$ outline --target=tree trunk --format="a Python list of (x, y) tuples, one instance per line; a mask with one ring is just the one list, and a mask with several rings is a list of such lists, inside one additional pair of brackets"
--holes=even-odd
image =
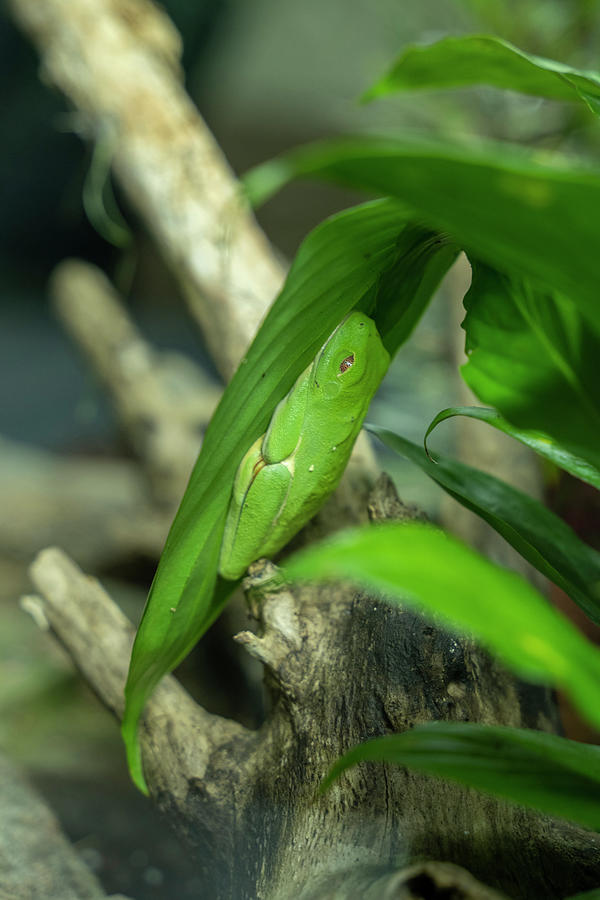
[[(371, 763), (352, 768), (324, 795), (318, 785), (338, 755), (367, 738), (401, 731), (432, 719), (495, 723), (553, 730), (557, 722), (548, 691), (520, 683), (470, 641), (450, 635), (408, 608), (386, 603), (344, 585), (267, 591), (260, 586), (272, 572), (272, 563), (259, 561), (244, 584), (257, 629), (235, 636), (263, 665), (270, 704), (266, 720), (257, 732), (201, 710), (172, 678), (166, 679), (149, 702), (142, 729), (144, 767), (151, 794), (172, 824), (193, 848), (208, 896), (219, 898), (293, 898), (402, 896), (404, 869), (426, 859), (455, 863), (515, 900), (555, 900), (597, 884), (600, 873), (600, 839), (596, 834), (395, 766)], [(59, 551), (45, 551), (33, 565), (33, 578), (43, 598), (38, 607), (95, 690), (118, 716), (121, 712), (132, 628), (100, 587), (81, 574)], [(388, 479), (382, 475), (367, 504), (373, 519), (407, 517)], [(434, 877), (418, 872), (433, 885), (425, 897), (449, 896)], [(468, 891), (484, 890), (464, 882), (456, 897), (487, 896)], [(447, 881), (456, 869), (442, 869)]]

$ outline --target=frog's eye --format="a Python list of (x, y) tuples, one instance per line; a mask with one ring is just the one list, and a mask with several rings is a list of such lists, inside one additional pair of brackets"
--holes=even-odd
[(340, 364), (339, 369), (340, 373), (343, 373), (349, 369), (354, 364), (355, 358), (353, 353), (343, 360)]

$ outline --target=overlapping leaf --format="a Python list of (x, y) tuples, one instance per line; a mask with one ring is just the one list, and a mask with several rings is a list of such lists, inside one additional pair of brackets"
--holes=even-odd
[(137, 785), (145, 789), (137, 740), (137, 723), (144, 704), (161, 677), (180, 662), (216, 618), (234, 585), (216, 577), (226, 510), (236, 469), (245, 451), (266, 428), (274, 408), (345, 314), (357, 304), (374, 309), (378, 321), (379, 293), (398, 281), (395, 268), (412, 271), (412, 286), (420, 297), (417, 309), (413, 290), (394, 296), (395, 319), (383, 322), (382, 337), (396, 346), (400, 338), (402, 316), (407, 315), (406, 335), (430, 299), (420, 282), (426, 283), (433, 291), (432, 268), (440, 275), (443, 268), (434, 259), (439, 253), (449, 267), (456, 250), (432, 240), (431, 233), (408, 226), (404, 208), (394, 201), (377, 201), (342, 212), (317, 227), (302, 245), (283, 288), (221, 401), (204, 438), (203, 447), (163, 551), (134, 646), (126, 690), (127, 705), (122, 728), (131, 771)]
[(480, 407), (453, 407), (442, 410), (433, 420), (426, 431), (425, 440), (439, 423), (455, 416), (461, 416), (482, 421), (510, 436), (532, 449), (539, 455), (576, 477), (600, 490), (600, 471), (584, 460), (570, 453), (561, 445), (544, 433), (535, 431), (518, 429), (505, 420), (495, 409)]
[(528, 280), (508, 277), (482, 264), (474, 264), (472, 285), (464, 300), (467, 313), (464, 323), (468, 361), (462, 368), (463, 377), (480, 400), (495, 407), (514, 425), (522, 429), (534, 429), (545, 432), (561, 444), (568, 453), (587, 461), (596, 469), (600, 469), (600, 380), (598, 376), (600, 355), (600, 331), (589, 324), (570, 300), (553, 291), (537, 291)]
[(600, 554), (579, 539), (567, 524), (538, 501), (493, 476), (460, 462), (435, 454), (429, 459), (423, 448), (385, 429), (369, 425), (368, 430), (375, 434), (389, 447), (416, 464), (457, 501), (483, 518), (525, 558), (543, 574), (564, 590), (594, 622), (600, 623)]
[(289, 579), (339, 579), (350, 580), (392, 601), (412, 604), (441, 619), (442, 623), (453, 630), (471, 633), (516, 672), (528, 679), (560, 686), (592, 724), (600, 727), (600, 650), (587, 641), (571, 622), (557, 612), (525, 579), (492, 563), (455, 539), (432, 527), (410, 523), (386, 523), (374, 527), (358, 528), (340, 532), (329, 539), (293, 556), (283, 567)]
[(349, 767), (365, 761), (385, 761), (458, 782), (504, 799), (574, 821), (600, 831), (600, 747), (576, 742), (538, 731), (471, 724), (437, 722), (402, 733), (374, 739), (353, 748), (336, 762), (324, 784), (326, 788)]
[(374, 297), (376, 306), (372, 312), (386, 348), (392, 357), (409, 337), (441, 280), (459, 254), (459, 248), (447, 238), (415, 224), (409, 224), (403, 230), (398, 241), (395, 264), (380, 277), (372, 292), (373, 298), (366, 297), (364, 303), (368, 304)]
[(533, 278), (535, 283), (563, 292), (600, 331), (600, 305), (597, 298), (600, 281), (600, 256), (597, 251), (597, 237), (600, 232), (600, 172), (577, 167), (554, 155), (552, 162), (547, 154), (526, 153), (508, 145), (493, 145), (476, 150), (450, 143), (364, 138), (313, 145), (274, 160), (252, 171), (246, 180), (249, 193), (256, 203), (267, 198), (296, 176), (322, 177), (379, 194), (398, 197), (411, 206), (414, 216), (434, 230), (448, 233), (472, 258), (483, 260), (501, 272)]
[(582, 100), (595, 114), (600, 115), (600, 73), (579, 70), (555, 61), (526, 53), (506, 41), (490, 35), (470, 35), (459, 37), (449, 37), (425, 46), (410, 46), (401, 55), (388, 73), (364, 95), (367, 100), (399, 91), (449, 88), (473, 85), (486, 85), (561, 101)]

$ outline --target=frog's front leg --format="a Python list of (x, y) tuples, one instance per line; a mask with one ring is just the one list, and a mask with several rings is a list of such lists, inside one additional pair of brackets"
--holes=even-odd
[(286, 501), (293, 474), (286, 461), (268, 464), (262, 454), (264, 434), (248, 450), (240, 465), (235, 479), (224, 533), (218, 572), (225, 578), (234, 580), (240, 577), (251, 563), (260, 556), (262, 548), (271, 534)]

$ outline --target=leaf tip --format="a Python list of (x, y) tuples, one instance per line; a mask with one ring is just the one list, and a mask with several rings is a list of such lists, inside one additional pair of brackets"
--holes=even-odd
[(125, 743), (127, 762), (131, 779), (135, 785), (145, 796), (149, 796), (149, 790), (144, 777), (142, 763), (141, 750), (137, 731), (138, 727), (138, 721), (137, 717), (131, 717), (126, 710), (121, 727), (121, 732), (124, 743)]
[(381, 95), (382, 91), (381, 85), (381, 81), (374, 84), (364, 91), (359, 97), (359, 105), (366, 105), (370, 103), (376, 99)]
[(429, 430), (424, 437), (423, 444), (424, 450), (429, 461), (433, 464), (437, 465), (437, 461), (431, 456), (427, 443), (427, 439), (429, 432)]
[(340, 758), (330, 769), (319, 785), (318, 791), (319, 795), (324, 795), (332, 786), (334, 782), (338, 778), (345, 768), (341, 763), (343, 758)]
[(435, 427), (437, 423), (438, 417), (429, 425), (429, 426), (424, 436), (423, 441), (423, 447), (426, 455), (428, 459), (432, 464), (437, 465), (437, 460), (433, 458), (431, 454), (427, 443), (427, 439), (430, 434)]

